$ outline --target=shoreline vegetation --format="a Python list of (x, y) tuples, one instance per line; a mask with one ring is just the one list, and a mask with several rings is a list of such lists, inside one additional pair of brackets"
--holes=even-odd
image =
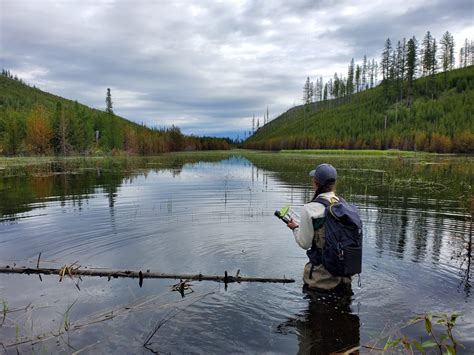
[(215, 150), (228, 150), (236, 147), (257, 150), (291, 152), (295, 154), (329, 154), (388, 155), (412, 155), (421, 152), (474, 154), (474, 126), (472, 101), (474, 97), (474, 65), (418, 79), (413, 82), (413, 102), (408, 106), (398, 99), (394, 101), (386, 96), (382, 85), (347, 96), (294, 107), (260, 128), (244, 142), (240, 144), (227, 138), (203, 137), (184, 135), (176, 125), (168, 128), (152, 128), (129, 121), (113, 113), (110, 91), (107, 92), (107, 110), (101, 111), (42, 91), (26, 84), (5, 70), (0, 77), (0, 156), (152, 156), (164, 153)]
[[(347, 150), (418, 151), (438, 153), (474, 153), (474, 108), (472, 104), (474, 100), (474, 65), (419, 78), (412, 82), (410, 99), (407, 104), (404, 82), (383, 82), (376, 87), (348, 95), (316, 102), (311, 102), (294, 107), (256, 130), (243, 144), (243, 148), (262, 150), (340, 149)], [(390, 91), (396, 84), (400, 86), (401, 94), (395, 95)]]
[(326, 155), (330, 156), (334, 155), (343, 156), (371, 156), (369, 155), (384, 157), (384, 156), (393, 157), (442, 157), (446, 156), (473, 157), (474, 159), (474, 154), (442, 153), (419, 151), (408, 151), (392, 149), (388, 150), (362, 149), (358, 150), (346, 149), (285, 149), (277, 151), (268, 151), (255, 149), (239, 148), (232, 148), (228, 149), (218, 149), (206, 151), (202, 150), (192, 151), (176, 151), (160, 153), (155, 155), (151, 155), (143, 156), (126, 154), (126, 152), (122, 152), (123, 154), (79, 155), (71, 155), (67, 156), (57, 155), (46, 155), (36, 156), (32, 155), (14, 156), (0, 156), (0, 171), (11, 165), (36, 164), (75, 161), (115, 161), (131, 159), (142, 159), (149, 160), (170, 156), (187, 158), (192, 157), (216, 157), (225, 158), (234, 155), (262, 154), (277, 155)]
[(361, 156), (359, 155), (368, 156), (389, 156), (404, 157), (425, 156), (448, 155), (454, 155), (452, 154), (445, 154), (425, 152), (421, 151), (417, 151), (389, 150), (362, 149), (359, 150), (343, 149), (297, 149), (293, 150), (281, 150), (280, 153), (283, 154), (293, 154), (316, 155), (343, 155), (348, 156), (352, 155)]
[(245, 149), (231, 149), (227, 150), (197, 151), (189, 151), (171, 152), (154, 155), (142, 156), (121, 154), (123, 155), (69, 156), (52, 155), (46, 156), (18, 156), (10, 157), (0, 156), (0, 177), (12, 176), (62, 174), (74, 173), (82, 169), (89, 169), (104, 168), (128, 170), (141, 166), (155, 167), (163, 164), (179, 166), (185, 162), (194, 163), (201, 161), (216, 162), (235, 156), (241, 156), (245, 158), (283, 158), (287, 156), (302, 157), (313, 157), (335, 156), (343, 158), (371, 157), (376, 158), (415, 158), (424, 159), (449, 157), (474, 158), (473, 154), (448, 154), (413, 151), (385, 150), (345, 150), (341, 149), (297, 150), (266, 151)]
[(446, 153), (442, 153), (419, 151), (408, 151), (392, 149), (388, 150), (362, 149), (358, 150), (346, 149), (287, 149), (276, 151), (268, 151), (255, 149), (239, 148), (230, 148), (232, 149), (213, 150), (205, 151), (201, 150), (193, 151), (176, 151), (161, 153), (155, 155), (139, 156), (141, 155), (119, 154), (83, 155), (71, 155), (67, 156), (57, 155), (48, 155), (36, 156), (32, 155), (18, 156), (0, 156), (0, 171), (12, 165), (46, 164), (59, 162), (102, 161), (116, 161), (132, 159), (147, 160), (159, 159), (165, 157), (188, 158), (193, 157), (198, 158), (226, 158), (235, 155), (264, 154), (268, 154), (272, 156), (279, 155), (288, 155), (343, 156), (366, 156), (389, 157), (444, 157), (457, 156), (461, 157), (474, 158), (474, 154)]
[(0, 155), (8, 156), (29, 155), (33, 156), (52, 155), (102, 155), (106, 154), (119, 155), (127, 154), (136, 155), (154, 155), (172, 151), (221, 150), (230, 149), (232, 142), (228, 139), (204, 136), (184, 135), (178, 126), (164, 127), (150, 127), (130, 121), (115, 114), (113, 110), (111, 92), (107, 89), (105, 111), (94, 109), (74, 101), (45, 92), (36, 87), (28, 85), (5, 69), (0, 74)]

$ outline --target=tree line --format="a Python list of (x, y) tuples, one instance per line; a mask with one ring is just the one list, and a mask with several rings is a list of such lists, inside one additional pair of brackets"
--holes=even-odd
[(316, 78), (315, 82), (311, 81), (308, 76), (303, 88), (303, 100), (304, 104), (309, 105), (313, 103), (321, 102), (333, 99), (338, 99), (375, 87), (378, 82), (378, 74), (379, 68), (378, 63), (373, 57), (370, 61), (365, 54), (361, 64), (355, 64), (353, 57), (348, 67), (347, 77), (334, 72), (334, 76), (324, 83), (322, 77)]
[(348, 66), (347, 76), (337, 73), (325, 83), (321, 77), (312, 82), (308, 77), (303, 88), (303, 105), (291, 109), (256, 132), (244, 145), (248, 148), (275, 150), (284, 149), (316, 149), (320, 148), (335, 149), (390, 149), (419, 150), (437, 152), (474, 152), (474, 127), (472, 103), (474, 96), (474, 51), (472, 41), (465, 40), (459, 52), (459, 60), (456, 66), (454, 38), (447, 30), (438, 42), (428, 30), (420, 43), (415, 37), (397, 41), (395, 46), (390, 38), (385, 41), (379, 63), (373, 58), (368, 60), (366, 55), (358, 65), (352, 58)]
[[(386, 39), (382, 53), (380, 64), (373, 58), (368, 60), (365, 54), (361, 63), (355, 64), (354, 58), (351, 59), (346, 76), (336, 72), (333, 77), (323, 83), (323, 77), (316, 78), (314, 82), (308, 76), (303, 87), (303, 104), (308, 105), (320, 102), (328, 104), (328, 100), (336, 99), (332, 104), (347, 102), (339, 99), (349, 97), (354, 94), (382, 84), (387, 101), (405, 98), (408, 106), (413, 102), (413, 82), (416, 78), (435, 75), (440, 70), (445, 73), (455, 68), (455, 45), (453, 36), (446, 30), (438, 44), (431, 32), (427, 31), (420, 46), (415, 36), (407, 40), (403, 38), (394, 45), (390, 38)], [(459, 68), (474, 65), (474, 42), (466, 39), (459, 52)], [(378, 74), (382, 74), (381, 81), (378, 80)], [(433, 98), (436, 92), (432, 92)]]
[(150, 155), (174, 151), (197, 150), (230, 149), (229, 141), (220, 138), (188, 136), (184, 135), (177, 126), (173, 126), (166, 128), (149, 127), (128, 121), (116, 115), (113, 111), (111, 92), (107, 88), (105, 111), (94, 110), (78, 103), (63, 99), (28, 86), (20, 79), (11, 75), (8, 70), (3, 70), (0, 79), (0, 147), (0, 153), (7, 156), (32, 154), (41, 155), (56, 154), (61, 155), (84, 154), (99, 154), (111, 152), (117, 154), (123, 152), (129, 154)]

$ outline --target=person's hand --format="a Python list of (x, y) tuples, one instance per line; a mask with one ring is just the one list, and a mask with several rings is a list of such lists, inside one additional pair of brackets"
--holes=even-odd
[(293, 230), (298, 227), (298, 226), (297, 222), (293, 219), (290, 219), (289, 223), (287, 224), (288, 228), (292, 229)]

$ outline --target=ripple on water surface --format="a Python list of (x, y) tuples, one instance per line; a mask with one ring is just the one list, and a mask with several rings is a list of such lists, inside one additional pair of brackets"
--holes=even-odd
[[(439, 195), (427, 189), (385, 185), (382, 180), (403, 173), (398, 161), (373, 160), (378, 166), (355, 171), (345, 159), (335, 160), (334, 165), (341, 170), (340, 193), (359, 206), (364, 224), (364, 264), (360, 288), (354, 278), (352, 303), (337, 301), (303, 293), (301, 275), (306, 259), (304, 251), (297, 246), (291, 233), (273, 215), (273, 211), (287, 204), (300, 208), (312, 195), (306, 173), (314, 161), (299, 167), (281, 160), (274, 166), (256, 159), (253, 165), (248, 160), (232, 158), (218, 163), (201, 162), (170, 169), (165, 164), (142, 167), (131, 173), (102, 170), (84, 170), (68, 180), (51, 177), (55, 190), (48, 195), (44, 186), (49, 186), (43, 177), (40, 195), (33, 179), (22, 179), (23, 190), (32, 192), (21, 196), (21, 207), (2, 207), (3, 211), (22, 211), (15, 214), (4, 213), (0, 236), (0, 260), (34, 263), (40, 251), (45, 264), (53, 260), (58, 266), (78, 260), (82, 265), (126, 269), (147, 269), (172, 273), (184, 273), (233, 274), (239, 270), (242, 275), (296, 278), (296, 283), (287, 285), (249, 284), (232, 284), (226, 291), (223, 285), (197, 282), (183, 304), (178, 294), (168, 292), (173, 281), (145, 281), (143, 289), (137, 288), (136, 280), (83, 280), (80, 293), (69, 280), (59, 284), (50, 280), (25, 287), (26, 278), (0, 276), (0, 293), (15, 307), (47, 299), (49, 309), (43, 317), (52, 317), (76, 300), (77, 318), (86, 317), (102, 308), (119, 309), (122, 305), (161, 295), (154, 308), (81, 331), (76, 337), (77, 346), (85, 346), (88, 338), (101, 341), (96, 350), (115, 348), (132, 352), (141, 349), (143, 338), (156, 323), (183, 309), (159, 330), (159, 350), (166, 352), (252, 352), (293, 353), (315, 349), (335, 351), (330, 344), (341, 347), (366, 343), (387, 328), (401, 326), (416, 313), (459, 311), (463, 316), (460, 326), (463, 342), (472, 350), (474, 317), (470, 285), (471, 271), (466, 246), (472, 239), (472, 221), (451, 190)], [(439, 168), (426, 167), (426, 180), (439, 180)], [(7, 178), (0, 193), (12, 202)], [(346, 338), (334, 334), (333, 328), (344, 329)], [(361, 185), (366, 178), (378, 182), (368, 186)], [(124, 328), (130, 335), (129, 339), (123, 339)], [(329, 326), (320, 328), (321, 319)], [(170, 307), (160, 308), (160, 303)]]

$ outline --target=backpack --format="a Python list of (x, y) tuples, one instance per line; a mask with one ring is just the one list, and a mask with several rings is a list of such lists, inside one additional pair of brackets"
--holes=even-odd
[(342, 198), (335, 202), (330, 202), (323, 198), (319, 197), (313, 201), (318, 202), (325, 206), (325, 243), (321, 253), (321, 262), (326, 269), (334, 276), (340, 276), (349, 277), (361, 273), (362, 267), (362, 222), (357, 208), (353, 205), (348, 203)]

